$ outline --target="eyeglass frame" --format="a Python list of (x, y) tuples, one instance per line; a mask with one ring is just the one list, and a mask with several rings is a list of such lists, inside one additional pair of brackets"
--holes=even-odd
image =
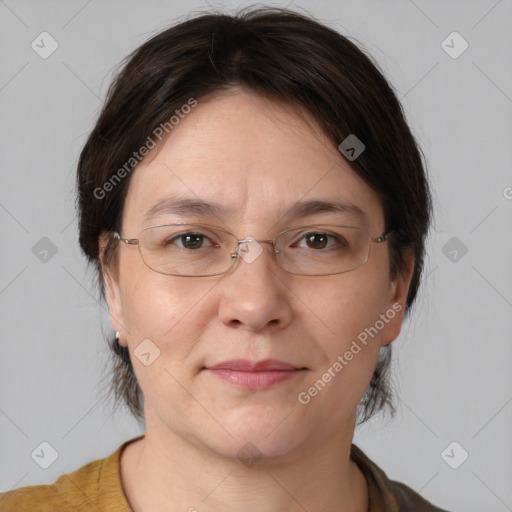
[(232, 259), (232, 263), (225, 271), (208, 274), (193, 275), (171, 274), (158, 271), (149, 266), (142, 255), (140, 241), (140, 234), (144, 231), (152, 228), (168, 226), (197, 226), (219, 230), (232, 236), (237, 239), (235, 234), (223, 228), (213, 225), (198, 223), (173, 223), (169, 224), (158, 224), (145, 227), (141, 229), (137, 238), (124, 238), (116, 231), (111, 232), (114, 239), (129, 245), (137, 245), (143, 263), (151, 270), (162, 275), (167, 275), (177, 277), (210, 277), (224, 274), (228, 272), (233, 268), (240, 257), (239, 250), (240, 244), (253, 242), (262, 243), (271, 243), (277, 264), (284, 271), (293, 275), (299, 275), (305, 277), (318, 277), (343, 274), (360, 268), (367, 263), (370, 256), (372, 243), (380, 244), (386, 242), (393, 232), (393, 229), (377, 237), (372, 237), (366, 228), (360, 228), (352, 226), (328, 224), (313, 224), (288, 228), (278, 233), (276, 238), (289, 231), (305, 228), (311, 228), (319, 226), (323, 226), (341, 227), (365, 231), (370, 241), (370, 246), (365, 261), (358, 266), (345, 271), (319, 275), (311, 274), (299, 274), (286, 270), (281, 266), (277, 257), (279, 251), (276, 246), (276, 240), (266, 239), (258, 240), (251, 238), (246, 238), (242, 240), (238, 240), (233, 252), (230, 255)]

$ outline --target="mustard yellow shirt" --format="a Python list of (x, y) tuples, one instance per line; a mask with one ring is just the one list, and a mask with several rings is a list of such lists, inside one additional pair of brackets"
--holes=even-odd
[[(96, 460), (86, 464), (73, 472), (61, 475), (53, 484), (26, 486), (0, 494), (0, 512), (132, 512), (123, 490), (120, 478), (120, 455), (126, 445), (143, 437), (142, 435), (124, 443), (114, 452), (104, 459)], [(383, 471), (376, 465), (356, 446), (352, 445), (351, 458), (360, 468), (368, 483), (369, 503), (368, 512), (447, 512), (432, 505), (407, 486), (401, 483), (389, 480)]]

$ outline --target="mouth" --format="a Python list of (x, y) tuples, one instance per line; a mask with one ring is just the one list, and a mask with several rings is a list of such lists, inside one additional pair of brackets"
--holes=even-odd
[(224, 362), (204, 368), (208, 373), (233, 385), (247, 389), (260, 390), (269, 388), (303, 374), (308, 369), (304, 367), (298, 367), (282, 361), (269, 359), (255, 362), (247, 360), (238, 359)]

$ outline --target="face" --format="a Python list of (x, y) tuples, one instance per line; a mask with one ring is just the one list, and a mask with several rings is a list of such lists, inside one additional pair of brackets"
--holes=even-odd
[[(288, 274), (277, 265), (271, 244), (261, 243), (262, 253), (252, 262), (241, 259), (225, 275), (194, 278), (163, 275), (146, 267), (136, 246), (119, 243), (116, 273), (104, 268), (109, 308), (114, 329), (121, 332), (121, 343), (129, 347), (136, 377), (145, 397), (146, 435), (178, 436), (198, 446), (232, 457), (248, 442), (253, 443), (264, 456), (293, 457), (342, 435), (352, 437), (357, 405), (369, 385), (381, 345), (388, 344), (399, 334), (409, 277), (390, 279), (388, 243), (372, 244), (369, 259), (361, 268), (342, 274), (316, 277)], [(203, 223), (223, 227), (239, 238), (274, 239), (279, 232), (291, 227), (315, 224), (341, 224), (367, 229), (373, 238), (385, 233), (384, 215), (378, 196), (350, 167), (347, 161), (318, 131), (288, 108), (246, 92), (239, 91), (202, 101), (177, 124), (154, 158), (146, 159), (134, 170), (124, 208), (121, 237), (136, 238), (146, 226), (170, 223)], [(169, 208), (144, 217), (156, 203), (170, 196), (220, 204), (224, 212), (174, 212)], [(214, 365), (237, 359), (253, 362), (276, 360), (292, 366), (296, 371), (238, 372), (211, 369)], [(292, 218), (287, 214), (296, 202), (314, 200), (356, 205), (363, 213), (322, 211)], [(138, 359), (140, 351), (151, 354)]]

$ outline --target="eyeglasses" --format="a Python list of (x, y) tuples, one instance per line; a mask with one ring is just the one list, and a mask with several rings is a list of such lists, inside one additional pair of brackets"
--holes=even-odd
[(137, 245), (143, 262), (152, 270), (161, 274), (184, 277), (205, 277), (223, 274), (232, 268), (240, 257), (250, 264), (264, 251), (260, 243), (272, 243), (278, 265), (285, 271), (292, 274), (307, 276), (321, 276), (339, 274), (354, 270), (365, 264), (369, 257), (372, 243), (384, 243), (392, 232), (372, 238), (366, 229), (337, 225), (316, 225), (300, 226), (284, 230), (278, 234), (274, 240), (256, 240), (250, 237), (240, 240), (232, 233), (222, 228), (204, 224), (167, 224), (145, 227), (140, 233), (137, 239), (122, 238), (118, 232), (113, 233), (113, 238), (128, 245)]

